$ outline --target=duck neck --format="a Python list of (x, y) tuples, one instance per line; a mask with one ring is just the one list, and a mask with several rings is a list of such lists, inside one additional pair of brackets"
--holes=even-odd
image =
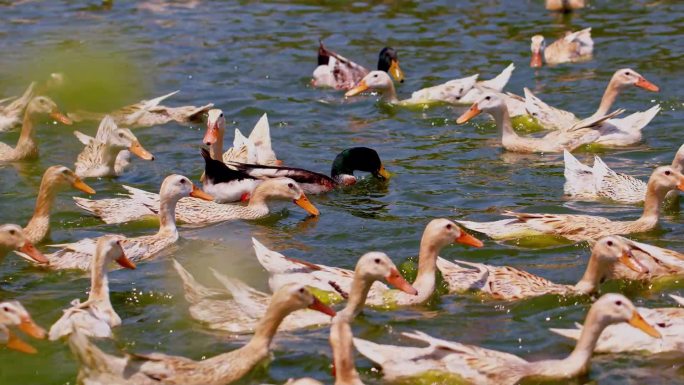
[(124, 149), (105, 144), (102, 148), (101, 152), (101, 157), (102, 161), (108, 168), (113, 170), (116, 164), (117, 157), (119, 153)]
[(217, 140), (211, 145), (209, 149), (210, 153), (210, 157), (215, 160), (223, 161), (223, 156), (224, 134), (224, 130), (218, 129), (218, 135)]
[(162, 199), (160, 204), (159, 217), (160, 225), (159, 234), (172, 234), (177, 233), (176, 222), (175, 217), (176, 207), (178, 200), (177, 198), (168, 198), (166, 199)]
[(106, 259), (99, 255), (96, 255), (96, 258), (93, 264), (91, 264), (91, 287), (88, 302), (95, 302), (93, 301), (110, 303), (108, 280), (106, 268)]
[(51, 178), (47, 176), (44, 176), (40, 185), (33, 216), (25, 228), (25, 231), (31, 235), (32, 239), (44, 238), (47, 233), (47, 228), (44, 224), (49, 223), (50, 212), (55, 199), (56, 194), (55, 181)]
[(26, 109), (24, 114), (21, 132), (16, 146), (15, 151), (23, 155), (37, 155), (37, 147), (35, 142), (34, 129), (33, 116), (30, 104)]
[(620, 88), (618, 84), (612, 79), (611, 79), (604, 93), (599, 106), (594, 116), (602, 116), (607, 114), (617, 98), (619, 94)]
[(418, 291), (418, 295), (413, 299), (419, 302), (422, 302), (428, 299), (434, 292), (436, 283), (436, 263), (438, 255), (441, 250), (441, 247), (437, 246), (429, 239), (428, 235), (424, 233), (421, 241), (420, 250), (418, 258), (418, 269), (416, 278), (412, 286)]
[(660, 210), (664, 197), (659, 192), (654, 184), (650, 182), (647, 186), (647, 190), (645, 199), (643, 212), (641, 216), (637, 221), (645, 227), (649, 229), (656, 226), (659, 219)]
[(351, 321), (363, 310), (367, 297), (374, 280), (368, 279), (357, 272), (355, 272), (347, 303), (344, 309), (338, 313), (338, 317)]
[(387, 88), (383, 90), (380, 94), (381, 94), (381, 100), (388, 103), (393, 104), (395, 104), (399, 102), (396, 91), (395, 87), (392, 81), (390, 81)]
[(518, 136), (516, 132), (514, 131), (511, 119), (509, 113), (508, 109), (504, 104), (499, 108), (491, 111), (491, 115), (494, 117), (497, 127), (501, 130), (502, 134), (502, 141), (512, 138), (517, 138)]
[(602, 271), (598, 258), (593, 252), (588, 262), (587, 267), (580, 281), (574, 286), (575, 290), (582, 294), (589, 294), (595, 291), (603, 278), (601, 271)]
[(333, 354), (333, 359), (335, 371), (335, 385), (343, 385), (362, 384), (359, 374), (356, 369), (354, 362), (354, 358), (352, 342), (353, 336), (349, 322), (336, 318), (331, 325), (330, 334), (330, 341)]

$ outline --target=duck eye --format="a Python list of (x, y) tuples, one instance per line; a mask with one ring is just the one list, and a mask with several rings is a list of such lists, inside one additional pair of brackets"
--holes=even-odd
[(381, 260), (378, 258), (377, 258), (373, 261), (377, 264), (380, 264)]
[(624, 73), (626, 74), (624, 75), (630, 76), (631, 74), (632, 73), (628, 71)]
[(618, 300), (614, 303), (618, 306), (621, 306), (622, 305), (622, 301), (620, 300)]
[(378, 76), (378, 74), (376, 74), (372, 77), (377, 78)]
[(451, 230), (452, 229), (452, 225), (450, 224), (448, 224), (445, 226), (447, 230)]
[(68, 174), (68, 170), (66, 169), (65, 169), (61, 171), (63, 175), (64, 173), (65, 175)]
[(4, 306), (3, 309), (3, 311), (8, 312), (10, 312), (10, 308), (8, 306)]
[(222, 113), (218, 116), (220, 117), (224, 117), (224, 114)]
[(13, 229), (12, 228), (9, 232), (10, 235), (15, 235), (16, 233), (17, 232)]
[(485, 97), (485, 100), (491, 100), (491, 98), (492, 97), (489, 96)]
[(299, 293), (304, 294), (305, 293), (305, 289), (304, 288), (300, 288), (299, 291)]
[(121, 139), (122, 137), (123, 139), (124, 135), (123, 133), (119, 133), (118, 135)]
[(613, 246), (613, 242), (609, 240), (608, 242), (607, 240), (607, 245), (609, 246)]
[(181, 179), (180, 182), (181, 184), (185, 184), (186, 182), (186, 180), (185, 179)]
[(288, 187), (290, 188), (294, 188), (294, 187), (293, 183), (288, 183)]
[(671, 173), (668, 169), (666, 172), (665, 170), (665, 175), (669, 176), (670, 174), (671, 176)]

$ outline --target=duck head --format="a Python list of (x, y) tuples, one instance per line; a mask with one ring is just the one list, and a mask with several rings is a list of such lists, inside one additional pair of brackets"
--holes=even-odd
[(72, 120), (60, 112), (55, 102), (51, 99), (45, 96), (37, 96), (32, 99), (29, 103), (27, 107), (26, 113), (30, 115), (42, 114), (46, 114), (55, 120), (63, 124), (70, 125), (73, 123)]
[(684, 175), (670, 166), (662, 166), (655, 169), (650, 178), (648, 184), (648, 189), (654, 189), (656, 193), (659, 197), (664, 197), (669, 191), (677, 189), (684, 192)]
[(3, 254), (10, 250), (16, 250), (26, 255), (36, 262), (41, 264), (45, 264), (49, 262), (47, 258), (30, 242), (27, 239), (21, 227), (14, 224), (7, 224), (0, 226), (0, 248)]
[(388, 74), (383, 71), (376, 70), (369, 73), (353, 88), (345, 93), (345, 97), (349, 97), (357, 95), (365, 91), (370, 90), (378, 91), (379, 93), (383, 93), (393, 88), (394, 86), (392, 80)]
[(42, 183), (48, 183), (54, 186), (63, 186), (68, 185), (87, 194), (93, 195), (97, 192), (88, 185), (70, 169), (64, 166), (59, 165), (57, 166), (52, 166), (45, 171)]
[(396, 50), (390, 47), (384, 47), (380, 52), (378, 61), (377, 70), (387, 72), (398, 81), (402, 84), (404, 81), (404, 74), (399, 65), (399, 61), (398, 56)]
[(545, 41), (543, 35), (536, 35), (531, 38), (531, 50), (532, 56), (530, 66), (534, 68), (542, 67), (543, 63), (543, 53), (545, 46)]
[(282, 311), (287, 314), (298, 310), (307, 308), (318, 311), (333, 317), (337, 314), (335, 311), (320, 301), (317, 297), (312, 294), (308, 288), (304, 285), (294, 283), (290, 283), (284, 285), (274, 292), (269, 307), (277, 306), (284, 310)]
[(641, 75), (632, 69), (627, 68), (625, 69), (621, 69), (615, 72), (612, 78), (610, 83), (611, 83), (620, 88), (624, 88), (634, 86), (653, 92), (659, 92), (659, 87), (647, 80)]
[(362, 256), (357, 263), (355, 271), (355, 275), (368, 282), (381, 281), (385, 281), (389, 284), (402, 291), (409, 294), (414, 295), (418, 294), (417, 290), (410, 285), (401, 275), (396, 266), (386, 254), (381, 252), (369, 252)]
[(101, 265), (104, 269), (109, 263), (115, 262), (122, 267), (128, 269), (136, 269), (136, 265), (131, 261), (127, 257), (122, 246), (122, 242), (123, 238), (118, 236), (104, 236), (99, 238), (96, 246), (95, 259), (95, 265)]
[(383, 180), (389, 179), (391, 175), (386, 170), (377, 152), (371, 148), (363, 147), (356, 147), (347, 149), (337, 155), (333, 162), (331, 173), (331, 177), (339, 183), (345, 185), (351, 185), (357, 182), (353, 174), (356, 170), (370, 173), (376, 178)]
[[(46, 331), (35, 323), (26, 309), (18, 301), (0, 302), (0, 324), (6, 326), (17, 326), (21, 331), (34, 338), (43, 340), (46, 336)], [(21, 340), (9, 331), (7, 347), (24, 353), (33, 354), (37, 352), (33, 347)]]
[(627, 322), (632, 326), (641, 330), (650, 336), (656, 338), (661, 338), (661, 335), (655, 328), (645, 321), (631, 301), (621, 294), (610, 293), (612, 294), (606, 294), (599, 298), (591, 307), (587, 316), (587, 320), (592, 319), (601, 327), (605, 327), (612, 324)]
[(250, 202), (263, 202), (269, 198), (291, 199), (295, 204), (302, 208), (308, 213), (317, 217), (320, 213), (319, 210), (310, 202), (301, 187), (293, 180), (289, 178), (273, 178), (265, 181), (258, 185), (251, 197)]
[(208, 111), (207, 126), (207, 130), (204, 137), (203, 141), (205, 145), (210, 146), (214, 145), (216, 143), (221, 139), (222, 140), (225, 129), (225, 125), (226, 123), (223, 111), (219, 109), (212, 109)]
[(439, 250), (453, 243), (458, 243), (475, 247), (482, 247), (483, 245), (482, 241), (467, 233), (459, 226), (450, 220), (443, 218), (431, 220), (426, 227), (423, 234), (423, 239), (420, 243), (425, 243), (431, 247)]
[(160, 199), (163, 201), (177, 201), (182, 198), (187, 197), (193, 197), (209, 201), (213, 201), (213, 197), (210, 195), (204, 192), (193, 184), (187, 177), (177, 174), (173, 174), (165, 178), (160, 189)]
[(492, 93), (485, 93), (480, 99), (471, 106), (469, 110), (462, 114), (457, 120), (457, 124), (462, 124), (467, 122), (477, 116), (483, 112), (489, 113), (491, 114), (504, 108), (506, 108), (505, 102), (501, 98), (496, 95)]

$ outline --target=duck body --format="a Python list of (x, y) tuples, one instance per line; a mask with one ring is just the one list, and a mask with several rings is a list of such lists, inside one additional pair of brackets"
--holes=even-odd
[(260, 182), (261, 181), (242, 171), (229, 168), (226, 164), (219, 160), (212, 159), (208, 150), (202, 148), (201, 154), (205, 162), (205, 168), (203, 182), (203, 190), (214, 197), (215, 201), (219, 203), (233, 202), (247, 200)]
[(617, 279), (638, 280), (647, 282), (658, 278), (669, 277), (674, 277), (684, 275), (684, 254), (671, 250), (636, 241), (622, 237), (618, 237), (623, 241), (628, 243), (631, 247), (633, 255), (640, 266), (644, 266), (645, 270), (640, 272), (633, 269), (625, 268), (624, 264), (616, 264), (612, 266), (605, 278), (610, 279)]
[(207, 121), (207, 131), (204, 138), (204, 144), (210, 147), (210, 152), (212, 159), (221, 160), (226, 163), (234, 162), (276, 166), (281, 165), (282, 161), (278, 160), (272, 146), (269, 124), (267, 114), (264, 113), (257, 122), (248, 137), (243, 136), (239, 129), (235, 129), (234, 145), (221, 155), (223, 147), (223, 141), (225, 129), (225, 119), (221, 110), (214, 109), (209, 111), (209, 117)]
[(544, 44), (544, 37), (541, 35), (536, 35), (532, 37), (531, 50), (532, 52), (531, 67), (542, 67), (542, 57), (547, 64), (554, 65), (562, 63), (586, 60), (592, 56), (594, 42), (591, 37), (591, 28), (587, 28), (582, 30), (573, 32), (567, 32), (563, 38), (555, 41), (546, 47)]
[(18, 126), (20, 126), (22, 122), (22, 116), (28, 104), (35, 95), (36, 83), (32, 82), (20, 97), (14, 99), (13, 97), (0, 100), (0, 132), (6, 132), (11, 130)]

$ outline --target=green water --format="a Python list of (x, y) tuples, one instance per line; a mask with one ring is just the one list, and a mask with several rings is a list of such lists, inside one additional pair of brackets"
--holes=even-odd
[[(635, 89), (621, 95), (617, 105), (637, 112), (659, 102), (664, 109), (645, 130), (643, 144), (617, 150), (601, 150), (601, 157), (616, 169), (645, 179), (655, 165), (668, 163), (681, 143), (684, 3), (674, 0), (596, 0), (591, 8), (565, 18), (545, 12), (541, 0), (349, 2), (338, 1), (254, 2), (193, 1), (162, 7), (159, 2), (115, 1), (111, 9), (100, 8), (98, 1), (0, 1), (0, 97), (20, 93), (31, 79), (41, 80), (50, 72), (63, 71), (71, 82), (54, 95), (65, 111), (81, 108), (105, 110), (180, 89), (169, 105), (216, 103), (228, 116), (228, 133), (236, 127), (248, 132), (262, 113), (268, 112), (276, 154), (288, 164), (327, 173), (334, 155), (348, 146), (375, 147), (394, 177), (387, 185), (372, 181), (312, 199), (322, 212), (320, 218), (307, 220), (305, 212), (290, 203), (277, 203), (271, 217), (257, 222), (236, 222), (183, 231), (178, 247), (133, 271), (116, 271), (110, 275), (113, 304), (125, 322), (116, 332), (117, 342), (103, 345), (140, 352), (159, 351), (198, 359), (239, 347), (246, 339), (208, 331), (190, 319), (180, 284), (168, 257), (173, 255), (203, 282), (215, 285), (209, 266), (266, 291), (267, 277), (251, 252), (250, 236), (291, 257), (352, 268), (360, 255), (371, 250), (383, 250), (399, 264), (416, 255), (423, 227), (434, 217), (491, 220), (503, 209), (602, 214), (618, 220), (639, 216), (639, 208), (602, 203), (575, 203), (562, 199), (563, 168), (561, 155), (518, 155), (501, 152), (494, 124), (481, 118), (459, 127), (454, 120), (466, 107), (437, 106), (428, 110), (379, 107), (371, 97), (344, 101), (338, 92), (312, 89), (307, 85), (316, 63), (317, 40), (322, 36), (328, 47), (369, 66), (375, 63), (379, 49), (388, 44), (398, 49), (406, 81), (397, 91), (407, 98), (411, 90), (479, 72), (486, 80), (514, 61), (517, 67), (507, 89), (520, 94), (526, 85), (550, 104), (587, 116), (593, 112), (612, 72), (629, 66), (662, 88), (658, 95)], [(564, 302), (555, 296), (508, 304), (465, 295), (437, 297), (427, 307), (389, 312), (368, 311), (353, 327), (357, 337), (409, 345), (398, 333), (416, 329), (438, 336), (510, 352), (531, 359), (566, 356), (573, 346), (546, 329), (581, 322), (590, 301), (583, 297)], [(198, 153), (203, 127), (170, 124), (135, 131), (144, 146), (157, 156), (153, 164), (134, 159), (134, 167), (120, 179), (89, 180), (101, 199), (121, 192), (120, 183), (156, 190), (165, 174), (182, 173), (197, 181), (204, 166)], [(71, 133), (74, 129), (93, 134), (98, 124), (82, 123), (70, 127), (41, 123), (37, 129), (42, 156), (38, 161), (0, 167), (0, 222), (27, 224), (43, 170), (54, 163), (72, 166), (81, 145)], [(73, 298), (85, 298), (89, 282), (81, 273), (40, 271), (9, 255), (0, 266), (0, 298), (20, 299), (41, 325), (50, 326)], [(585, 268), (587, 247), (553, 243), (537, 250), (530, 244), (499, 244), (485, 238), (485, 247), (475, 250), (452, 245), (441, 256), (516, 266), (561, 283), (575, 283)], [(311, 376), (331, 384), (327, 329), (280, 334), (273, 346), (275, 361), (238, 382), (242, 384), (282, 383), (289, 377)], [(40, 352), (36, 357), (0, 350), (0, 384), (74, 384), (77, 367), (63, 343), (33, 342)], [(590, 374), (571, 383), (631, 384), (684, 382), (681, 361), (635, 355), (596, 355)], [(529, 69), (529, 36), (538, 33), (557, 38), (566, 30), (592, 26), (596, 53), (592, 62), (533, 70)], [(154, 224), (107, 226), (79, 211), (71, 201), (72, 190), (58, 196), (52, 221), (53, 244), (114, 231), (133, 236), (154, 232)], [(666, 212), (659, 230), (636, 238), (683, 251), (684, 226), (678, 212)], [(673, 281), (654, 289), (630, 286), (628, 293), (639, 306), (672, 306), (666, 293), (683, 293), (684, 283)], [(378, 385), (382, 379), (369, 361), (356, 357), (365, 382)], [(2, 142), (15, 143), (17, 132), (2, 135)], [(580, 161), (591, 161), (592, 153), (579, 153)], [(620, 284), (605, 289), (622, 290)]]

